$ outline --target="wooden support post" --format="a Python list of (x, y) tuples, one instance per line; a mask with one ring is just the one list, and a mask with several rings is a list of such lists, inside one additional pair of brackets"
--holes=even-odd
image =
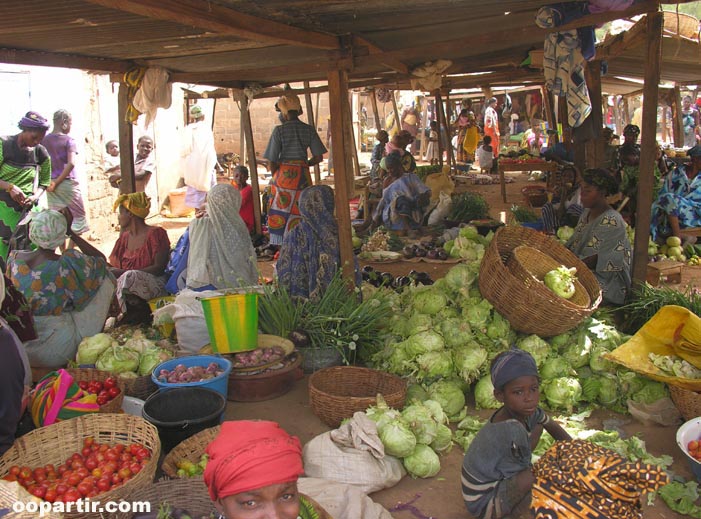
[(451, 130), (449, 125), (447, 121), (446, 115), (443, 103), (441, 101), (438, 107), (440, 116), (443, 124), (446, 129), (446, 131), (448, 138), (448, 148), (447, 157), (448, 165), (452, 168), (455, 164), (455, 159), (454, 152), (452, 144), (452, 139)]
[(241, 116), (243, 131), (242, 140), (245, 140), (246, 147), (248, 158), (248, 166), (252, 192), (255, 232), (257, 234), (261, 234), (262, 230), (261, 221), (261, 201), (257, 170), (257, 164), (254, 146), (253, 135), (247, 96), (243, 95), (240, 100)]
[(317, 130), (319, 127), (319, 119), (320, 97), (320, 93), (316, 93), (315, 103), (314, 120), (314, 126)]
[(354, 286), (354, 262), (349, 204), (350, 193), (347, 180), (351, 175), (349, 159), (347, 155), (352, 146), (352, 142), (346, 142), (346, 133), (343, 128), (348, 126), (348, 122), (344, 121), (346, 110), (343, 105), (348, 103), (348, 76), (346, 70), (330, 70), (328, 74), (330, 119), (332, 139), (334, 150), (334, 182), (335, 210), (339, 232), (339, 242), (342, 270), (344, 278), (350, 286)]
[(551, 129), (557, 130), (556, 123), (556, 119), (554, 115), (553, 107), (552, 102), (552, 96), (549, 91), (545, 86), (541, 86), (540, 89), (544, 107), (545, 117), (548, 124), (548, 128)]
[[(313, 127), (316, 132), (317, 129), (315, 123), (314, 110), (313, 112), (312, 105), (311, 95), (309, 92), (305, 92), (305, 98), (308, 124)], [(319, 163), (314, 166), (314, 172), (315, 184), (321, 183), (321, 179), (320, 168)], [(310, 88), (309, 81), (304, 81), (304, 86), (305, 90)]]
[(676, 84), (673, 88), (673, 102), (671, 103), (672, 119), (673, 137), (674, 147), (682, 147), (684, 142), (682, 108), (680, 87)]
[(134, 150), (133, 139), (133, 125), (125, 119), (128, 105), (127, 92), (127, 85), (120, 83), (118, 93), (118, 125), (120, 156), (120, 166), (121, 174), (120, 193), (131, 193), (135, 192)]
[(623, 121), (620, 108), (619, 109), (619, 104), (620, 98), (616, 95), (614, 98), (614, 115), (615, 133), (619, 135), (621, 134), (623, 126)]
[(604, 142), (601, 136), (603, 124), (602, 104), (601, 71), (601, 62), (597, 60), (586, 63), (585, 70), (585, 79), (588, 88), (592, 106), (592, 110), (589, 116), (591, 118), (590, 123), (594, 131), (595, 138), (586, 142), (586, 154), (585, 163), (587, 167), (598, 167), (602, 165), (604, 160)]
[(428, 142), (428, 138), (426, 135), (426, 130), (429, 126), (428, 119), (428, 104), (429, 106), (428, 97), (423, 96), (423, 101), (422, 122), (419, 130), (422, 136), (421, 140), (420, 155), (421, 158), (425, 157), (427, 149)]
[[(441, 116), (440, 106), (442, 105), (441, 94), (438, 88), (434, 93), (435, 97), (435, 101), (434, 112), (436, 118), (437, 124), (438, 138), (439, 162), (440, 166), (443, 167), (443, 139), (442, 137), (444, 128)], [(445, 129), (445, 134), (448, 135), (447, 129)]]
[(637, 197), (637, 205), (633, 259), (633, 280), (635, 284), (645, 282), (648, 262), (647, 254), (651, 216), (652, 194), (654, 186), (654, 169), (656, 150), (657, 103), (652, 101), (658, 99), (660, 75), (663, 19), (663, 12), (647, 13), (647, 59), (645, 63), (644, 88), (644, 98), (648, 102), (643, 104), (641, 151)]
[(398, 112), (398, 107), (396, 99), (397, 92), (396, 91), (392, 91), (392, 102), (394, 113), (395, 124), (397, 133), (402, 130), (399, 111)]
[(246, 164), (246, 143), (244, 119), (244, 106), (248, 101), (246, 95), (242, 94), (238, 102), (239, 109), (240, 113), (240, 135), (239, 158), (239, 164)]
[(350, 170), (351, 174), (346, 177), (348, 184), (348, 192), (352, 195), (354, 188), (354, 175), (360, 175), (360, 170), (358, 156), (358, 149), (355, 129), (352, 114), (353, 113), (351, 105), (350, 94), (349, 94), (343, 107), (345, 112), (344, 117), (345, 124), (344, 129), (348, 134), (346, 138), (346, 143), (349, 143), (352, 147), (352, 151), (351, 155), (353, 168)]
[(371, 100), (373, 112), (375, 123), (375, 127), (378, 132), (382, 129), (381, 121), (380, 119), (377, 100), (376, 91), (373, 87), (369, 93)]

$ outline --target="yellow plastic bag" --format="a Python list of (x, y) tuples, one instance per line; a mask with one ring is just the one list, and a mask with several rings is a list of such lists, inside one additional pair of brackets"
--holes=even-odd
[(427, 176), (424, 182), (426, 186), (431, 189), (431, 202), (437, 202), (439, 199), (440, 193), (443, 192), (448, 195), (452, 195), (455, 189), (455, 185), (447, 173), (443, 172), (439, 173), (434, 173)]
[(701, 379), (692, 379), (669, 376), (664, 374), (649, 359), (650, 352), (660, 355), (678, 355), (697, 367), (701, 361), (701, 340), (696, 343), (694, 337), (701, 337), (701, 319), (685, 308), (673, 305), (669, 305), (662, 308), (628, 341), (604, 356), (608, 359), (655, 380), (693, 391), (701, 392)]

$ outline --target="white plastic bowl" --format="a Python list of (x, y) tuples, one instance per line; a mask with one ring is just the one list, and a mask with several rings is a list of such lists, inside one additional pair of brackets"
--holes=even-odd
[(676, 436), (676, 440), (679, 447), (686, 456), (694, 476), (701, 481), (701, 463), (692, 457), (689, 453), (687, 447), (688, 443), (693, 440), (699, 440), (701, 437), (701, 416), (685, 422), (678, 430)]
[(139, 399), (131, 396), (124, 396), (122, 407), (123, 411), (128, 414), (140, 417), (142, 417), (142, 411), (144, 404), (144, 400)]

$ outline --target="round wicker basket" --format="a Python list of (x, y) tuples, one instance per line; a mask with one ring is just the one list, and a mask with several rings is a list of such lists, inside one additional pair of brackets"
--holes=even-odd
[(687, 421), (697, 417), (701, 416), (701, 393), (694, 392), (674, 385), (668, 384), (670, 395), (672, 400), (684, 419)]
[[(536, 231), (520, 226), (508, 226), (498, 230), (486, 251), (480, 267), (479, 280), (480, 292), (511, 325), (517, 331), (547, 337), (561, 334), (575, 327), (595, 310), (601, 301), (601, 291), (598, 282), (593, 274), (575, 255), (554, 239)], [(589, 295), (590, 304), (585, 307), (577, 305), (556, 295), (546, 287), (529, 287), (524, 281), (513, 274), (506, 265), (514, 249), (521, 245), (527, 245), (550, 256), (560, 265), (577, 268), (578, 279)]]
[(376, 404), (376, 395), (381, 394), (389, 406), (396, 409), (402, 409), (405, 401), (407, 384), (405, 380), (397, 376), (373, 369), (350, 366), (337, 366), (323, 369), (312, 374), (309, 380), (309, 396), (312, 410), (323, 422), (331, 427), (338, 427), (343, 419), (352, 417), (355, 412), (364, 411), (369, 407)]
[(525, 204), (530, 207), (542, 207), (547, 201), (547, 189), (543, 186), (527, 186), (520, 189), (524, 197)]
[(208, 444), (213, 441), (220, 432), (221, 426), (216, 426), (203, 430), (184, 440), (172, 449), (165, 457), (161, 465), (161, 469), (165, 475), (173, 479), (178, 479), (177, 472), (177, 463), (182, 460), (187, 460), (194, 463), (198, 463)]
[[(548, 255), (532, 247), (525, 245), (520, 245), (514, 249), (506, 264), (510, 272), (524, 283), (529, 290), (536, 290), (540, 291), (544, 288), (550, 291), (543, 283), (544, 278), (547, 273), (559, 267), (561, 265)], [(588, 292), (577, 279), (574, 283), (575, 287), (575, 293), (568, 301), (578, 306), (585, 307), (589, 306), (591, 302)]]
[(120, 390), (120, 394), (105, 404), (100, 406), (99, 413), (119, 413), (122, 407), (123, 400), (125, 395), (125, 385), (122, 378), (108, 372), (102, 371), (92, 368), (70, 368), (66, 370), (74, 379), (76, 383), (84, 381), (88, 382), (96, 380), (104, 383), (108, 377), (113, 376), (117, 381), (117, 386)]
[(669, 11), (664, 13), (664, 31), (668, 34), (678, 36), (698, 41), (700, 32), (699, 21), (694, 16), (683, 13), (678, 13)]
[(127, 377), (119, 377), (120, 381), (124, 384), (125, 390), (125, 394), (145, 401), (153, 393), (158, 390), (157, 386), (153, 382), (150, 374), (145, 376)]
[[(173, 509), (178, 508), (183, 509), (190, 513), (192, 517), (209, 517), (210, 513), (216, 511), (202, 477), (185, 479), (163, 480), (143, 486), (131, 492), (129, 496), (129, 502), (147, 502), (151, 504), (151, 512), (157, 512), (162, 503), (166, 503)], [(116, 514), (113, 519), (131, 519), (133, 512)], [(214, 517), (218, 517), (217, 513)]]
[[(122, 485), (95, 497), (103, 502), (130, 499), (133, 491), (153, 481), (161, 451), (157, 428), (140, 417), (124, 414), (109, 414), (93, 413), (37, 429), (19, 437), (0, 459), (0, 477), (7, 474), (11, 466), (16, 465), (36, 468), (50, 463), (56, 465), (64, 463), (72, 454), (81, 450), (85, 438), (91, 436), (99, 443), (116, 444), (140, 443), (151, 451), (151, 457), (138, 474)], [(73, 512), (63, 514), (65, 518), (76, 519), (92, 519), (95, 513), (86, 513)]]

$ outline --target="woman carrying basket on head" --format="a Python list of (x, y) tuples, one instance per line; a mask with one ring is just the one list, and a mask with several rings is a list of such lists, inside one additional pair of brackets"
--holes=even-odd
[[(297, 224), (299, 220), (298, 202), (301, 192), (312, 184), (309, 170), (310, 166), (320, 163), (326, 150), (314, 128), (297, 119), (302, 113), (301, 102), (295, 94), (284, 94), (276, 103), (276, 108), (280, 113), (281, 125), (275, 127), (263, 156), (270, 161), (270, 170), (272, 174), (271, 190), (272, 200), (268, 214), (268, 226), (270, 234), (270, 244), (275, 248), (279, 248), (286, 232)], [(308, 149), (313, 157), (308, 158)]]
[(51, 183), (51, 161), (47, 150), (40, 144), (50, 126), (47, 120), (38, 113), (30, 111), (19, 121), (18, 126), (22, 131), (17, 135), (0, 138), (0, 260), (5, 261), (9, 250), (9, 241), (19, 222), (24, 209), (35, 203)]

